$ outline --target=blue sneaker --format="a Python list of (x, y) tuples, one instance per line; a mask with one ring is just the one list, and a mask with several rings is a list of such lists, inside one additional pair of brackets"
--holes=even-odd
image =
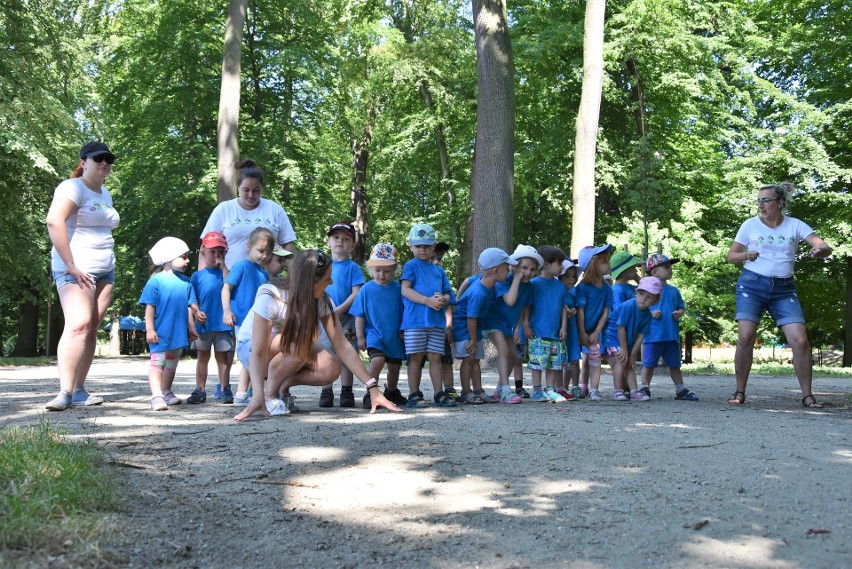
[(216, 399), (221, 399), (222, 393), (222, 388), (221, 384), (217, 384), (215, 392), (213, 397)]
[(675, 398), (681, 400), (698, 401), (699, 397), (695, 394), (689, 391), (689, 390), (685, 388), (681, 391), (676, 393)]
[(545, 392), (541, 389), (537, 389), (532, 393), (530, 400), (533, 402), (551, 402), (551, 400)]
[(234, 404), (234, 397), (232, 391), (230, 387), (225, 387), (222, 391), (220, 395), (221, 403), (226, 404)]

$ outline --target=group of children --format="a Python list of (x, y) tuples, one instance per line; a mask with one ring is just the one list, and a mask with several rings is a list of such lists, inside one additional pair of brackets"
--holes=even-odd
[[(402, 266), (399, 281), (394, 279), (399, 267), (398, 252), (392, 244), (376, 243), (366, 264), (372, 279), (366, 283), (361, 269), (351, 258), (357, 233), (350, 223), (343, 221), (332, 224), (327, 234), (332, 260), (332, 281), (327, 290), (347, 339), (356, 350), (368, 352), (370, 376), (377, 378), (387, 366), (384, 396), (395, 404), (417, 409), (428, 405), (420, 388), (424, 361), (428, 361), (436, 407), (495, 402), (518, 404), (525, 400), (557, 403), (579, 399), (600, 400), (601, 362), (606, 361), (613, 370), (613, 400), (649, 401), (652, 374), (661, 356), (669, 368), (677, 400), (698, 400), (684, 385), (680, 367), (679, 321), (686, 309), (678, 289), (669, 284), (675, 259), (653, 254), (645, 263), (646, 276), (640, 279), (637, 269), (643, 261), (625, 252), (614, 253), (611, 245), (585, 247), (574, 262), (558, 247), (519, 245), (511, 255), (498, 248), (486, 248), (478, 258), (480, 273), (465, 280), (456, 294), (440, 262), (446, 247), (436, 255), (437, 238), (431, 225), (417, 223), (409, 232), (408, 245), (414, 257)], [(163, 410), (180, 402), (171, 388), (178, 359), (189, 340), (194, 340), (198, 355), (196, 386), (187, 403), (206, 402), (206, 377), (211, 351), (215, 351), (220, 387), (216, 390), (223, 403), (245, 404), (250, 400), (248, 362), (244, 362), (236, 394), (230, 388), (229, 376), (234, 354), (234, 333), (250, 309), (260, 285), (283, 272), (289, 252), (276, 245), (272, 232), (258, 227), (249, 238), (248, 257), (226, 271), (223, 259), (228, 246), (223, 233), (211, 232), (201, 240), (207, 267), (185, 278), (189, 249), (183, 241), (167, 236), (149, 251), (156, 269), (138, 301), (145, 306), (147, 336), (152, 355), (149, 377), (152, 410)], [(497, 349), (498, 386), (490, 395), (482, 388), (481, 371), (485, 338)], [(343, 365), (339, 406), (354, 407), (353, 374)], [(321, 391), (319, 407), (333, 407), (335, 398), (331, 384)], [(408, 395), (404, 396), (398, 387), (402, 362), (407, 361)], [(453, 386), (452, 356), (459, 360), (460, 393)], [(524, 389), (523, 361), (531, 371), (533, 392)], [(641, 387), (633, 370), (642, 352)], [(371, 408), (369, 391), (362, 406)], [(508, 382), (514, 372), (514, 388)]]

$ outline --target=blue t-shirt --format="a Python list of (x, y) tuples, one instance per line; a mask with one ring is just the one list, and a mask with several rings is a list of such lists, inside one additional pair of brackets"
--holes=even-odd
[(154, 330), (157, 334), (159, 343), (149, 344), (151, 353), (162, 352), (184, 347), (188, 345), (188, 328), (189, 322), (188, 307), (196, 301), (189, 278), (180, 273), (169, 271), (163, 271), (153, 275), (146, 284), (139, 299), (139, 304), (148, 305), (155, 307), (154, 323)]
[(680, 293), (678, 288), (672, 285), (667, 284), (663, 285), (659, 302), (648, 309), (651, 311), (660, 310), (662, 314), (660, 318), (652, 319), (650, 332), (645, 338), (644, 343), (671, 341), (679, 341), (679, 332), (680, 334), (679, 321), (672, 318), (672, 313), (676, 310), (685, 308), (685, 304)]
[[(352, 287), (363, 285), (366, 282), (362, 270), (355, 262), (350, 259), (340, 261), (333, 261), (331, 277), (333, 282), (326, 289), (335, 306), (339, 306), (345, 302), (352, 293)], [(347, 323), (344, 328), (354, 327), (354, 323), (349, 324), (352, 319), (344, 319), (341, 313), (341, 324)], [(351, 311), (346, 312), (347, 316)]]
[[(413, 290), (426, 297), (431, 297), (437, 292), (450, 295), (450, 304), (456, 304), (454, 292), (443, 268), (430, 262), (415, 258), (407, 262), (403, 267), (400, 281), (410, 281)], [(435, 310), (426, 305), (413, 302), (403, 297), (404, 312), (401, 330), (438, 327), (443, 329), (446, 325), (446, 318), (443, 310)]]
[(631, 350), (639, 333), (647, 336), (650, 331), (651, 323), (653, 319), (649, 310), (641, 311), (636, 304), (635, 298), (628, 300), (620, 305), (616, 312), (616, 320), (617, 326), (614, 334), (607, 328), (606, 346), (619, 346), (620, 344), (618, 337), (618, 327), (624, 327), (627, 339), (627, 351)]
[[(588, 334), (593, 332), (597, 326), (605, 307), (608, 308), (612, 305), (612, 288), (605, 282), (599, 287), (594, 286), (586, 282), (581, 282), (576, 287), (576, 303), (578, 309), (584, 309), (585, 323), (585, 332)], [(602, 340), (604, 335), (602, 329), (601, 338)]]
[(240, 325), (253, 305), (258, 288), (270, 278), (262, 267), (247, 258), (234, 264), (225, 282), (232, 285), (230, 307), (235, 317), (237, 325)]
[(400, 359), (405, 359), (405, 349), (399, 333), (402, 320), (403, 306), (400, 282), (393, 281), (386, 285), (380, 285), (373, 280), (361, 287), (353, 303), (349, 312), (354, 317), (361, 317), (365, 319), (364, 330), (367, 347), (380, 350), (388, 357)]
[(467, 327), (467, 318), (477, 318), (477, 341), (483, 338), (482, 331), (485, 327), (483, 321), (488, 314), (495, 299), (495, 292), (493, 288), (489, 288), (482, 284), (481, 277), (479, 279), (471, 280), (468, 288), (458, 300), (455, 306), (453, 322), (453, 338), (454, 342), (466, 341), (471, 339)]
[(562, 314), (568, 301), (567, 290), (561, 281), (557, 278), (547, 279), (541, 276), (537, 276), (531, 280), (532, 290), (529, 319), (530, 326), (536, 337), (554, 340), (559, 338)]
[[(569, 362), (579, 360), (581, 356), (581, 348), (579, 340), (579, 333), (577, 325), (577, 319), (576, 314), (567, 320), (567, 332), (565, 342), (567, 354)], [(566, 290), (566, 306), (572, 308), (576, 308), (576, 286)]]
[(198, 334), (221, 331), (226, 332), (232, 330), (224, 322), (223, 309), (221, 295), (224, 281), (222, 269), (209, 267), (199, 270), (191, 276), (191, 283), (195, 297), (198, 301), (199, 309), (206, 314), (208, 320), (203, 324), (196, 324)]
[(612, 300), (606, 326), (604, 332), (605, 338), (616, 338), (615, 344), (611, 344), (607, 342), (608, 347), (612, 345), (617, 346), (617, 317), (618, 308), (625, 302), (630, 299), (635, 298), (635, 293), (636, 287), (625, 283), (615, 283), (611, 285), (612, 291)]

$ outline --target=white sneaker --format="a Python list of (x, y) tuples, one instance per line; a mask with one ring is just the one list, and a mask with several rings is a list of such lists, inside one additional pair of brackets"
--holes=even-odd
[(594, 401), (600, 401), (602, 398), (598, 390), (594, 389), (591, 389), (589, 393), (589, 400)]

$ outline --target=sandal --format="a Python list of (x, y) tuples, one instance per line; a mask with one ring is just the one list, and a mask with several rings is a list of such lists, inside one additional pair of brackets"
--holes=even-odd
[(809, 408), (823, 408), (823, 405), (817, 402), (813, 394), (809, 394), (801, 399), (803, 406)]
[(734, 405), (740, 405), (744, 404), (746, 400), (745, 393), (742, 391), (735, 391), (727, 400), (728, 403)]
[(461, 394), (462, 399), (464, 400), (466, 404), (480, 405), (485, 403), (479, 395), (472, 391), (468, 391)]
[(434, 398), (436, 406), (443, 407), (455, 407), (456, 403), (452, 396), (444, 391), (442, 391), (435, 394)]
[(407, 407), (412, 408), (422, 408), (427, 406), (427, 403), (424, 398), (422, 392), (418, 390), (409, 394), (406, 404)]

